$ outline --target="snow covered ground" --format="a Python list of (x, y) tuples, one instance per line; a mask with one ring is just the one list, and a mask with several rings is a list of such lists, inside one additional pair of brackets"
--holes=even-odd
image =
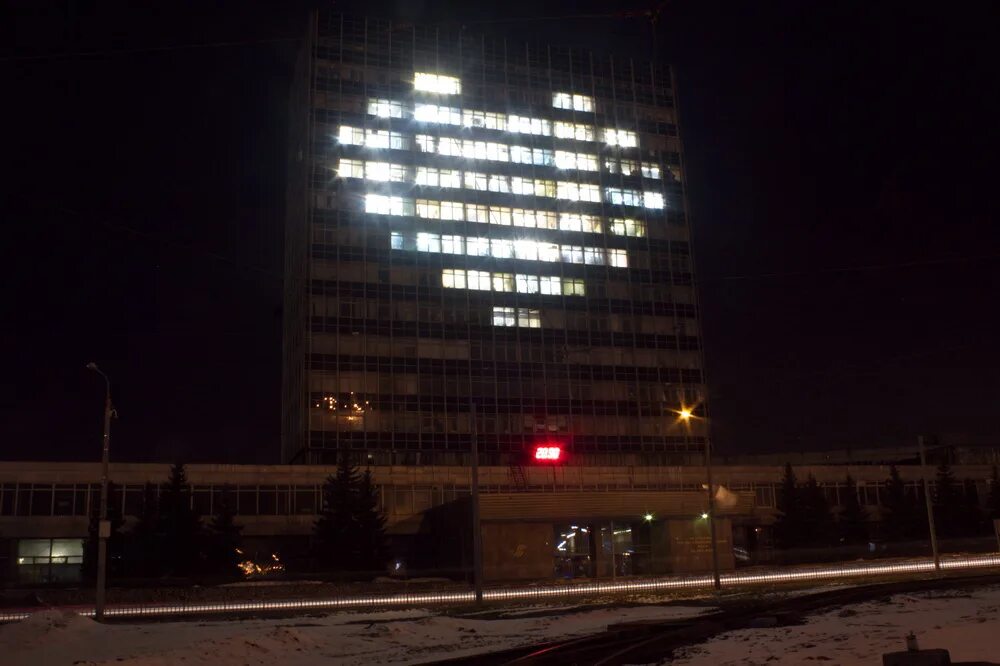
[(884, 652), (905, 650), (904, 637), (911, 631), (915, 632), (921, 648), (944, 648), (949, 650), (952, 661), (1000, 661), (1000, 585), (975, 589), (948, 591), (936, 591), (899, 595), (883, 600), (852, 605), (809, 618), (806, 625), (733, 631), (722, 634), (704, 644), (679, 651), (671, 665), (794, 664), (824, 663), (833, 665), (878, 664)]
[(533, 609), (520, 609), (499, 619), (455, 618), (422, 610), (390, 611), (371, 613), (339, 613), (323, 616), (260, 620), (103, 625), (77, 615), (65, 615), (57, 611), (41, 612), (22, 622), (0, 627), (0, 662), (6, 666), (86, 666), (111, 664), (126, 666), (163, 666), (181, 664), (188, 666), (236, 666), (280, 663), (284, 666), (299, 666), (391, 663), (414, 664), (599, 632), (617, 622), (691, 617), (712, 609), (705, 606), (649, 606), (589, 610), (549, 609), (557, 614), (525, 618)]

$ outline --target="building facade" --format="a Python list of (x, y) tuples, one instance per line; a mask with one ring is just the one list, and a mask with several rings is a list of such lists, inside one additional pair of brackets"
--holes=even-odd
[[(512, 485), (508, 466), (485, 466), (480, 470), (484, 556), (489, 580), (614, 575), (685, 572), (710, 570), (705, 551), (705, 498), (702, 470), (693, 466), (603, 467), (566, 465), (559, 467), (527, 467), (522, 484)], [(0, 462), (0, 579), (27, 582), (78, 580), (89, 519), (98, 510), (100, 463)], [(224, 496), (242, 530), (244, 549), (248, 554), (277, 552), (288, 563), (307, 550), (322, 498), (322, 483), (336, 468), (322, 465), (224, 465), (196, 464), (187, 466), (193, 508), (207, 521)], [(456, 562), (454, 555), (472, 523), (461, 507), (471, 494), (469, 468), (462, 466), (372, 466), (394, 553), (412, 569), (456, 576), (468, 571), (468, 551)], [(723, 566), (771, 561), (770, 525), (774, 522), (784, 469), (781, 464), (747, 461), (740, 465), (724, 464), (715, 469), (715, 481), (724, 489), (716, 523)], [(814, 476), (835, 513), (846, 503), (848, 491), (855, 493), (869, 520), (881, 524), (890, 462), (895, 462), (915, 507), (922, 511), (922, 467), (911, 462), (912, 450), (896, 456), (875, 451), (869, 461), (854, 455), (852, 464), (808, 463), (794, 467), (800, 481)], [(111, 514), (124, 516), (126, 532), (141, 514), (148, 484), (162, 484), (170, 473), (168, 464), (112, 463), (110, 478), (114, 485)], [(973, 486), (982, 506), (992, 494), (992, 469), (1000, 460), (996, 449), (967, 452), (930, 452), (930, 465), (950, 459), (955, 479)], [(846, 452), (831, 452), (825, 458), (843, 458)], [(858, 484), (852, 489), (845, 483), (848, 475)], [(737, 552), (749, 559), (735, 561)]]
[(699, 462), (708, 440), (704, 419), (678, 420), (681, 409), (706, 414), (703, 368), (672, 74), (670, 68), (573, 49), (515, 43), (479, 35), (320, 12), (314, 19), (298, 66), (292, 104), (292, 146), (286, 242), (282, 460), (296, 463), (331, 464), (342, 450), (373, 465), (467, 465), (474, 435), (484, 464), (521, 466), (540, 445), (586, 465), (669, 465)]

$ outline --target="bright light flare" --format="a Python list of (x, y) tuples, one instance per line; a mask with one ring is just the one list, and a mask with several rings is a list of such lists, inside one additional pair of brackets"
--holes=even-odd
[(562, 457), (562, 451), (560, 446), (553, 446), (541, 446), (536, 448), (534, 454), (534, 460), (539, 461), (554, 462), (559, 461)]
[[(349, 596), (321, 599), (235, 601), (230, 602), (133, 605), (113, 605), (106, 609), (106, 616), (118, 618), (137, 618), (213, 614), (259, 613), (269, 611), (317, 611), (337, 609), (392, 606), (416, 607), (432, 604), (471, 604), (475, 598), (473, 591), (462, 590), (453, 592), (404, 593)], [(926, 575), (935, 571), (931, 558), (915, 558), (907, 560), (859, 563), (725, 573), (720, 576), (721, 585), (726, 588), (750, 585), (915, 574)], [(484, 601), (501, 601), (560, 597), (567, 598), (597, 594), (618, 593), (630, 594), (659, 590), (690, 589), (709, 589), (714, 583), (711, 575), (689, 576), (672, 576), (612, 582), (596, 582), (492, 588), (484, 591)], [(947, 571), (1000, 568), (1000, 554), (942, 557), (941, 569)], [(8, 609), (0, 612), (0, 623), (18, 621), (26, 618), (38, 609)], [(65, 608), (86, 616), (94, 616), (93, 608)]]
[(433, 74), (429, 73), (415, 72), (414, 89), (433, 93), (454, 95), (461, 93), (461, 84), (459, 78), (442, 75)]

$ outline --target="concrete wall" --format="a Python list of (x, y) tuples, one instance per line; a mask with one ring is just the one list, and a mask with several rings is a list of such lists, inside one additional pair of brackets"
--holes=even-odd
[(546, 523), (483, 523), (482, 528), (484, 579), (488, 581), (552, 578), (553, 573), (553, 555), (554, 549), (552, 524)]
[[(692, 520), (668, 520), (665, 524), (669, 551), (669, 565), (671, 573), (703, 573), (712, 571), (712, 554), (709, 525), (709, 521), (702, 519)], [(731, 537), (732, 530), (731, 521), (726, 518), (716, 518), (715, 524), (718, 559), (720, 570), (733, 570), (735, 566)]]

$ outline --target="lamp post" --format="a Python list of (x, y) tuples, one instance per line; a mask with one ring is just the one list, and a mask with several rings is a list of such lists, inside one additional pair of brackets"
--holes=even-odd
[[(706, 438), (704, 455), (706, 472), (708, 509), (706, 519), (707, 517), (710, 538), (713, 572), (713, 585), (716, 590), (720, 590), (721, 586), (718, 556), (718, 549), (715, 531), (715, 501), (714, 497), (710, 446), (708, 438)], [(688, 407), (683, 407), (677, 412), (680, 420), (685, 424), (685, 428), (690, 432), (690, 423), (694, 413)]]
[(98, 535), (98, 555), (95, 600), (95, 616), (96, 620), (102, 620), (104, 615), (106, 583), (107, 557), (107, 540), (110, 535), (110, 524), (108, 520), (108, 488), (110, 423), (113, 412), (111, 397), (110, 381), (108, 377), (94, 362), (90, 362), (85, 367), (103, 376), (106, 388), (102, 453), (102, 465)]

